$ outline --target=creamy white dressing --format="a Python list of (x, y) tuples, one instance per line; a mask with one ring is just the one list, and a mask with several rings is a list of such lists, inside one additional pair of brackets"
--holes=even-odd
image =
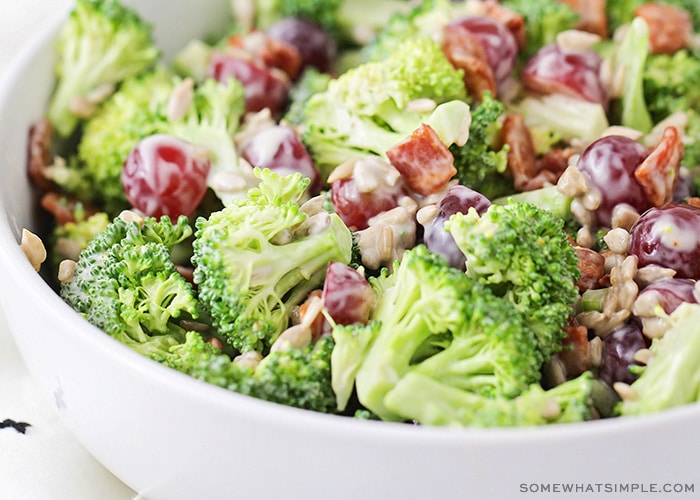
[(675, 221), (675, 217), (667, 214), (661, 214), (653, 224), (650, 229), (651, 234), (656, 237), (661, 244), (669, 249), (685, 252), (690, 252), (700, 246), (700, 234), (687, 228), (681, 228)]

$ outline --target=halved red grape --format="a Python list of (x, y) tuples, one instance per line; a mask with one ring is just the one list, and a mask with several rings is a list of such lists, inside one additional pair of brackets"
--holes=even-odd
[(322, 179), (307, 150), (298, 137), (290, 127), (282, 125), (276, 125), (262, 130), (254, 135), (241, 146), (241, 156), (255, 167), (272, 169), (283, 175), (287, 175), (298, 172), (311, 180), (308, 190), (310, 194), (315, 195), (320, 191), (322, 184)]
[(550, 44), (540, 49), (526, 64), (521, 75), (522, 82), (525, 87), (536, 92), (547, 94), (557, 93), (579, 98), (591, 102), (607, 105), (607, 94), (601, 80), (600, 75), (601, 58), (595, 51), (591, 50), (570, 51), (561, 49), (557, 44)]
[(302, 60), (302, 68), (310, 66), (315, 68), (322, 72), (330, 71), (337, 55), (337, 47), (335, 41), (324, 29), (312, 22), (301, 18), (289, 17), (276, 22), (268, 28), (267, 33), (270, 37), (283, 41), (295, 47), (301, 56)]
[(643, 213), (630, 230), (630, 254), (637, 256), (639, 268), (653, 264), (672, 269), (676, 271), (675, 277), (680, 278), (700, 279), (700, 209), (689, 205), (670, 204), (665, 206), (652, 208)]
[(207, 74), (220, 82), (226, 82), (232, 77), (237, 79), (243, 84), (245, 91), (245, 104), (247, 112), (256, 112), (268, 107), (274, 115), (280, 112), (286, 101), (289, 87), (289, 83), (277, 74), (262, 65), (246, 60), (221, 53), (213, 54)]
[(357, 231), (367, 229), (370, 218), (397, 207), (400, 199), (408, 194), (402, 178), (396, 169), (387, 161), (379, 157), (369, 156), (361, 159), (350, 160), (339, 168), (351, 167), (352, 175), (343, 177), (331, 182), (331, 201), (337, 214), (351, 230)]
[(468, 31), (478, 39), (493, 70), (497, 85), (504, 83), (510, 75), (516, 64), (518, 52), (518, 44), (512, 32), (502, 23), (489, 16), (481, 15), (471, 15), (452, 21), (449, 26), (458, 26)]
[(465, 270), (465, 256), (456, 244), (452, 235), (444, 229), (444, 224), (454, 213), (466, 213), (471, 206), (481, 215), (487, 210), (491, 203), (485, 196), (463, 185), (456, 185), (451, 187), (437, 205), (437, 215), (424, 226), (423, 241), (430, 250), (446, 258), (450, 265), (458, 269)]
[(628, 204), (640, 213), (651, 207), (650, 203), (642, 187), (635, 178), (635, 170), (648, 155), (648, 151), (642, 144), (627, 137), (611, 135), (597, 140), (587, 147), (581, 155), (577, 164), (578, 169), (586, 175), (590, 185), (601, 194), (601, 204), (595, 211), (595, 223), (600, 227), (611, 227), (612, 210), (619, 204), (624, 203)]
[(322, 299), (325, 309), (337, 324), (346, 325), (358, 323), (364, 324), (368, 322), (373, 302), (373, 294), (369, 284), (365, 277), (356, 270), (349, 266), (339, 262), (331, 262), (328, 266), (322, 293)]
[(121, 173), (121, 179), (125, 194), (132, 206), (147, 215), (157, 217), (166, 215), (173, 219), (180, 215), (191, 215), (205, 195), (207, 188), (207, 178), (211, 165), (210, 157), (205, 149), (170, 135), (156, 134), (142, 139), (128, 156)]

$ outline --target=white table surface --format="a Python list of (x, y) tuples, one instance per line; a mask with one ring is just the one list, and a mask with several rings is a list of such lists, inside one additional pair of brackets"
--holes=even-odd
[[(30, 377), (10, 336), (4, 316), (0, 309), (0, 499), (19, 500), (123, 500), (139, 497), (95, 460), (89, 454), (63, 426), (52, 403)], [(44, 26), (53, 17), (66, 11), (72, 0), (0, 0), (0, 77), (21, 44)], [(1, 424), (8, 420), (30, 424), (23, 433)]]

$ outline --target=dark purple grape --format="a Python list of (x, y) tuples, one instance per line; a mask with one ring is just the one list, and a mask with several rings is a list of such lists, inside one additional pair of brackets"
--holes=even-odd
[(335, 42), (327, 32), (317, 25), (305, 19), (290, 17), (281, 20), (273, 24), (267, 31), (268, 36), (285, 42), (295, 47), (301, 56), (303, 68), (311, 66), (322, 72), (329, 72), (331, 69), (337, 55), (337, 47)]
[(591, 186), (600, 192), (601, 198), (600, 206), (595, 211), (595, 223), (600, 227), (611, 227), (612, 210), (619, 204), (624, 203), (628, 204), (640, 213), (652, 207), (643, 189), (636, 179), (634, 173), (636, 169), (649, 153), (644, 146), (634, 140), (621, 136), (608, 136), (597, 140), (587, 147), (581, 155), (577, 165), (578, 169), (586, 175)]
[(692, 206), (671, 204), (660, 207), (652, 208), (643, 213), (630, 230), (630, 253), (638, 258), (638, 266), (642, 267), (653, 264), (672, 269), (676, 271), (675, 277), (681, 278), (700, 279), (700, 209)]
[(451, 266), (461, 270), (465, 270), (465, 256), (456, 244), (451, 234), (444, 229), (444, 224), (454, 213), (467, 213), (468, 209), (472, 207), (481, 215), (487, 210), (491, 203), (485, 196), (463, 185), (456, 185), (451, 187), (437, 205), (437, 215), (425, 225), (423, 239), (426, 246), (432, 251), (445, 257)]
[(631, 323), (617, 327), (609, 333), (603, 339), (603, 357), (598, 373), (599, 378), (612, 386), (616, 382), (621, 382), (630, 384), (638, 377), (629, 371), (631, 366), (638, 365), (634, 360), (634, 355), (638, 350), (646, 348), (645, 338), (637, 325)]
[(681, 168), (678, 183), (675, 188), (673, 194), (673, 203), (680, 203), (688, 198), (696, 195), (696, 190), (694, 185), (693, 178), (689, 171)]

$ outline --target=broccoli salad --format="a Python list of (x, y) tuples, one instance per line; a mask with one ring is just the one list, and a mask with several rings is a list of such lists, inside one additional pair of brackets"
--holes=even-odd
[(43, 237), (46, 260), (33, 233), (25, 232), (27, 255), (68, 305), (108, 335), (157, 362), (207, 383), (274, 403), (353, 418), (460, 427), (533, 426), (647, 414), (698, 401), (700, 389), (700, 4), (695, 0), (589, 2), (549, 0), (360, 0), (233, 1), (230, 30), (210, 40), (191, 40), (166, 64), (153, 39), (151, 25), (119, 0), (76, 0), (57, 40), (56, 85), (45, 113), (29, 130), (28, 172), (51, 228)]

